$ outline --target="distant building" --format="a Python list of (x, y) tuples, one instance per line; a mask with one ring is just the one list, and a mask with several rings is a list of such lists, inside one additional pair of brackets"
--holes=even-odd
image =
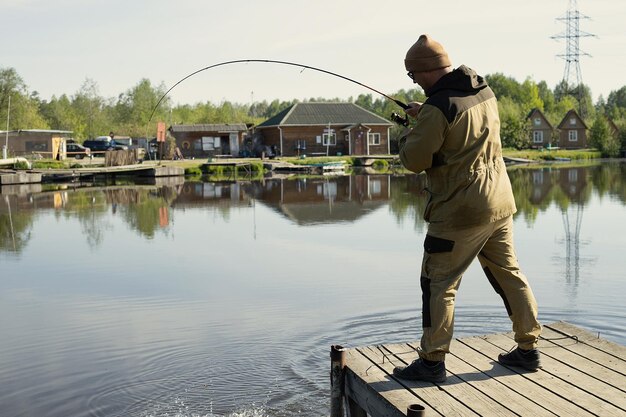
[[(24, 156), (36, 154), (45, 158), (58, 159), (66, 159), (66, 144), (71, 138), (73, 131), (36, 129), (21, 129), (8, 132), (8, 154), (15, 156)], [(7, 131), (0, 132), (0, 141), (4, 146), (4, 141), (7, 140)]]
[(570, 110), (565, 116), (557, 127), (560, 131), (559, 142), (559, 147), (567, 149), (581, 149), (587, 147), (587, 132), (588, 128), (582, 119), (575, 110)]
[(185, 158), (196, 157), (205, 157), (218, 155), (239, 156), (244, 149), (243, 143), (248, 134), (248, 126), (244, 124), (206, 124), (184, 125), (173, 125), (168, 129), (176, 141), (176, 144)]
[(531, 110), (527, 117), (529, 124), (529, 131), (531, 147), (536, 148), (540, 148), (552, 145), (552, 136), (554, 131), (553, 127), (542, 112), (536, 108)]
[(361, 155), (390, 154), (389, 132), (392, 125), (389, 121), (353, 103), (296, 103), (256, 127), (256, 132), (260, 137), (261, 143), (278, 154), (286, 156), (314, 155)]

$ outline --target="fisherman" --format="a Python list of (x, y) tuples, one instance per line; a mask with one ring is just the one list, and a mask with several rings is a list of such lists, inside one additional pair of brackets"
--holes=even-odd
[(526, 278), (520, 270), (514, 249), (512, 216), (516, 211), (513, 193), (502, 156), (499, 115), (496, 98), (484, 79), (466, 65), (453, 69), (448, 55), (441, 44), (426, 35), (422, 35), (406, 54), (405, 65), (409, 77), (423, 89), (428, 99), (423, 103), (410, 103), (407, 114), (415, 119), (413, 127), (399, 143), (401, 161), (406, 168), (416, 173), (427, 172), (429, 198), (424, 215), (429, 227), (425, 238), (421, 274), (422, 304), (422, 334), (419, 358), (406, 367), (396, 367), (392, 373), (402, 379), (442, 382), (446, 379), (445, 359), (453, 334), (455, 296), (463, 274), (474, 258), (478, 259), (490, 283), (503, 300), (513, 328), (516, 348), (498, 357), (500, 364), (521, 367), (535, 372), (540, 366), (539, 352), (536, 348), (541, 329), (537, 316), (536, 300)]

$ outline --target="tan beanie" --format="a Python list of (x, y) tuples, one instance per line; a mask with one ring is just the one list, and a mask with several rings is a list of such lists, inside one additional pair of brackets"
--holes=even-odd
[(428, 36), (427, 34), (423, 34), (419, 38), (416, 43), (411, 46), (406, 55), (405, 62), (405, 67), (407, 71), (416, 72), (424, 72), (446, 67), (451, 65), (448, 55), (442, 45)]

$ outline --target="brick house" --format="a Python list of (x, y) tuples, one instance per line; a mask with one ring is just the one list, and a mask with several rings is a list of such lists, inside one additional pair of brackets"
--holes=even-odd
[(390, 154), (390, 128), (392, 124), (385, 119), (352, 103), (296, 103), (256, 127), (256, 132), (262, 144), (285, 156), (313, 155), (365, 155)]
[(575, 110), (571, 109), (565, 116), (557, 127), (560, 131), (559, 142), (559, 147), (567, 149), (581, 149), (587, 147), (587, 132), (588, 128), (582, 119)]
[(540, 148), (548, 146), (551, 146), (553, 140), (552, 137), (554, 130), (554, 128), (542, 112), (539, 109), (535, 108), (527, 115), (527, 120), (529, 124), (529, 131), (531, 147), (534, 148)]
[(170, 134), (176, 139), (176, 144), (185, 158), (198, 157), (200, 158), (218, 155), (240, 156), (240, 151), (244, 151), (244, 142), (247, 136), (248, 130), (248, 126), (242, 123), (240, 124), (217, 124), (173, 125), (169, 128)]

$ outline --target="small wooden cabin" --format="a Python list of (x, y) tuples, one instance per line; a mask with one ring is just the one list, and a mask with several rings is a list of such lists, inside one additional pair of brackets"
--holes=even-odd
[(176, 144), (185, 158), (198, 157), (206, 157), (219, 155), (234, 156), (239, 156), (241, 151), (243, 151), (243, 142), (247, 136), (248, 128), (247, 124), (215, 124), (173, 125), (168, 129), (176, 141)]
[(588, 127), (576, 111), (572, 109), (565, 116), (557, 127), (560, 131), (559, 142), (559, 147), (567, 149), (581, 149), (587, 147), (587, 133)]
[(528, 114), (527, 119), (529, 126), (530, 143), (532, 148), (540, 148), (550, 146), (552, 145), (554, 128), (545, 116), (539, 109), (535, 108)]
[(8, 141), (8, 154), (15, 156), (23, 156), (37, 154), (44, 158), (59, 159), (66, 159), (66, 144), (72, 135), (73, 131), (36, 129), (20, 129), (7, 132), (0, 132), (0, 142), (4, 145)]

